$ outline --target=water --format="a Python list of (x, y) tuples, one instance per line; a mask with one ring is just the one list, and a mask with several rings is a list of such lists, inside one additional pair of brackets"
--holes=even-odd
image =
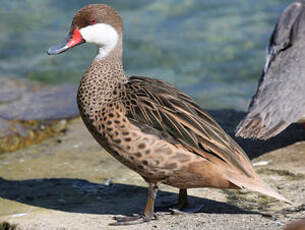
[(61, 55), (51, 57), (46, 55), (47, 48), (60, 42), (67, 33), (73, 16), (78, 9), (89, 3), (105, 3), (114, 7), (121, 15), (125, 23), (124, 46), (124, 66), (127, 74), (144, 75), (155, 77), (172, 83), (195, 98), (205, 108), (214, 109), (227, 108), (246, 110), (249, 101), (255, 91), (258, 79), (263, 67), (266, 44), (276, 20), (284, 8), (289, 4), (288, 0), (154, 0), (134, 0), (130, 1), (122, 0), (93, 1), (73, 0), (0, 0), (0, 74), (7, 76), (12, 76), (37, 80), (53, 84), (78, 83), (82, 74), (88, 66), (96, 51), (94, 46), (86, 44), (75, 48)]

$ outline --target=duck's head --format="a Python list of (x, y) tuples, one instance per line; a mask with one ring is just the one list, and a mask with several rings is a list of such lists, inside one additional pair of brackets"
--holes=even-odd
[(84, 43), (93, 43), (100, 48), (99, 56), (107, 56), (117, 45), (120, 41), (122, 36), (123, 30), (123, 24), (120, 16), (114, 9), (109, 6), (102, 4), (92, 4), (84, 7), (77, 12), (73, 19), (68, 36), (61, 44), (50, 47), (47, 52), (50, 55), (55, 55), (66, 51), (71, 48)]

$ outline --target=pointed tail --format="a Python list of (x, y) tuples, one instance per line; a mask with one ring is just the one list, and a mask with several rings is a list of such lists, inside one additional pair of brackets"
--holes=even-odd
[(285, 197), (281, 195), (273, 189), (257, 176), (255, 177), (250, 178), (245, 176), (236, 176), (236, 173), (234, 176), (229, 174), (228, 173), (227, 179), (233, 183), (234, 184), (241, 188), (245, 188), (249, 190), (257, 192), (273, 197), (277, 199), (285, 202), (292, 205), (294, 204), (289, 200), (285, 198)]

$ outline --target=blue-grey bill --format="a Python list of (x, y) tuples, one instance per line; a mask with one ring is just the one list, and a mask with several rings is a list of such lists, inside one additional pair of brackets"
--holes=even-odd
[(54, 55), (59, 54), (67, 50), (68, 49), (69, 49), (68, 45), (66, 41), (65, 41), (61, 44), (50, 47), (47, 51), (47, 54), (50, 55)]

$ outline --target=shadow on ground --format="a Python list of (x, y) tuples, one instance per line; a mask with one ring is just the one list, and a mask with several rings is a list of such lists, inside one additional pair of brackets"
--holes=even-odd
[(246, 152), (251, 159), (258, 157), (264, 153), (279, 149), (295, 143), (301, 141), (305, 141), (305, 130), (302, 125), (296, 124), (292, 124), (280, 134), (266, 141), (254, 140), (239, 138), (234, 137), (234, 133), (235, 129), (240, 121), (245, 117), (246, 113), (244, 112), (232, 110), (209, 110), (209, 112), (222, 127), (222, 128), (236, 140)]
[[(107, 185), (88, 182), (87, 180), (60, 178), (56, 179), (41, 179), (21, 180), (17, 181), (0, 178), (0, 197), (6, 199), (23, 203), (34, 206), (50, 209), (76, 213), (99, 214), (131, 215), (133, 213), (142, 213), (146, 199), (147, 189), (143, 187), (116, 183)], [(203, 205), (202, 213), (235, 214), (260, 214), (241, 209), (235, 206), (224, 203), (192, 196), (189, 196), (190, 206), (201, 204)], [(158, 194), (156, 207), (163, 207), (176, 202), (177, 194), (169, 192), (161, 191)]]

